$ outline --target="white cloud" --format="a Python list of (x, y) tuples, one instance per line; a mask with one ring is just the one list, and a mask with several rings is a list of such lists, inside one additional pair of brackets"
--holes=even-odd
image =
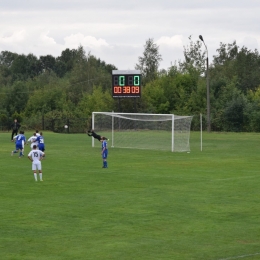
[(46, 32), (44, 32), (40, 33), (40, 35), (38, 39), (37, 38), (38, 45), (45, 46), (55, 46), (57, 44), (53, 38), (49, 36), (48, 37), (49, 31)]
[(26, 33), (25, 30), (20, 30), (12, 32), (10, 36), (5, 36), (7, 33), (0, 35), (0, 43), (7, 44), (15, 45), (20, 43), (24, 41), (26, 37)]
[(100, 38), (98, 39), (93, 36), (85, 36), (81, 33), (76, 33), (78, 34), (73, 34), (64, 38), (65, 42), (65, 46), (66, 46), (70, 48), (76, 48), (80, 45), (93, 49), (97, 49), (101, 47), (108, 47), (109, 45), (105, 40)]
[(174, 48), (176, 47), (178, 48), (182, 48), (183, 44), (183, 36), (181, 35), (176, 35), (171, 37), (165, 36), (163, 36), (159, 38), (156, 42), (158, 45), (163, 46), (165, 45), (166, 46)]

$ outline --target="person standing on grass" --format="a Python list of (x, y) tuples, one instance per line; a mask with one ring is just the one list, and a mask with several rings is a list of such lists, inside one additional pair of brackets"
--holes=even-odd
[(11, 137), (11, 142), (13, 140), (14, 136), (18, 135), (18, 131), (21, 126), (17, 121), (17, 119), (14, 119), (14, 121), (11, 125), (12, 134)]
[(39, 150), (38, 150), (36, 145), (34, 145), (33, 148), (28, 155), (28, 159), (32, 162), (32, 168), (34, 175), (35, 181), (37, 181), (37, 171), (38, 169), (40, 181), (43, 181), (42, 176), (42, 168), (41, 161), (45, 153)]
[(102, 151), (101, 153), (103, 161), (103, 167), (101, 168), (108, 168), (107, 161), (108, 151), (106, 138), (104, 137), (102, 137), (100, 141), (102, 142), (102, 146), (100, 147), (102, 147)]

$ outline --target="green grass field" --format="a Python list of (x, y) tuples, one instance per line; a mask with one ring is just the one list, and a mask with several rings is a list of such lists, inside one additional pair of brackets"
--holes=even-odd
[[(19, 159), (17, 154), (11, 157), (10, 153), (14, 146), (10, 139), (11, 133), (0, 133), (0, 260), (95, 260), (112, 259), (129, 260), (174, 259), (187, 260), (194, 259), (203, 260), (260, 259), (260, 134), (248, 133), (203, 133), (203, 152), (200, 151), (200, 136), (198, 132), (191, 133), (191, 153), (173, 153), (165, 151), (109, 148), (108, 169), (102, 169), (101, 148), (91, 148), (91, 138), (84, 134), (59, 134), (44, 132), (47, 156), (43, 163), (43, 182), (35, 182), (31, 169), (31, 163), (26, 157)], [(25, 132), (27, 139), (33, 132)], [(25, 155), (29, 153), (29, 146), (26, 146)]]

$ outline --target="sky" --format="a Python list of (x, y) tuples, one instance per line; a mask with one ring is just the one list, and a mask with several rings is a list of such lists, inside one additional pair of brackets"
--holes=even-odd
[(195, 41), (199, 40), (199, 35), (202, 35), (208, 50), (209, 63), (216, 54), (221, 42), (227, 44), (236, 41), (239, 47), (244, 46), (253, 51), (260, 48), (260, 0), (156, 0), (40, 0), (0, 0), (0, 51), (8, 51), (26, 55), (31, 53), (37, 56), (46, 55), (60, 56), (62, 51), (67, 48), (76, 50), (81, 44), (85, 51), (108, 63), (114, 65), (121, 70), (133, 70), (138, 62), (138, 57), (143, 56), (145, 43), (150, 37), (159, 47), (159, 52), (163, 59), (160, 64), (160, 69), (168, 69), (173, 63), (184, 60), (183, 49), (189, 45), (189, 36)]

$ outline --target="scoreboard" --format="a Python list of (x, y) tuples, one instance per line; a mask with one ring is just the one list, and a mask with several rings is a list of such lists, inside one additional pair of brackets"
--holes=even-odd
[(119, 97), (117, 98), (127, 97), (125, 98), (132, 97), (141, 97), (141, 72), (138, 70), (113, 70), (112, 73), (112, 95), (114, 98)]

